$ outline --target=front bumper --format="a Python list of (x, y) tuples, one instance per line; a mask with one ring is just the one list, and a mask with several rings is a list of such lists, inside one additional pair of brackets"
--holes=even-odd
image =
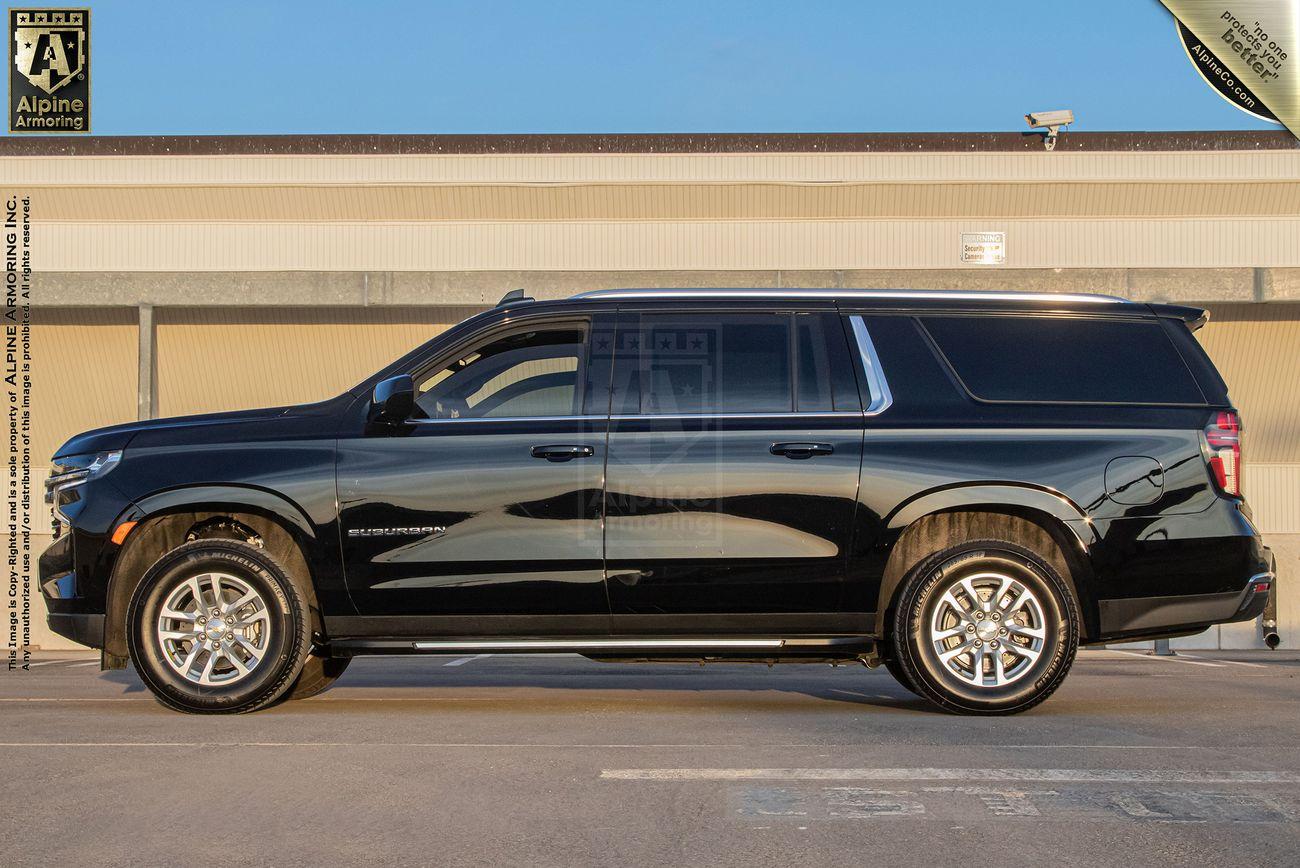
[(97, 649), (102, 649), (103, 643), (105, 616), (101, 614), (68, 614), (50, 613), (47, 617), (47, 623), (50, 629), (57, 634), (78, 643)]
[(42, 553), (38, 560), (39, 586), (47, 611), (47, 623), (52, 632), (78, 643), (96, 648), (103, 648), (105, 614), (101, 612), (87, 612), (89, 601), (82, 593), (75, 567), (74, 550), (71, 533), (59, 538)]

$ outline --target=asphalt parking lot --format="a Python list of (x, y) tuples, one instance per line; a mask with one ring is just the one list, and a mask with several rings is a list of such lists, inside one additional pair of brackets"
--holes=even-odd
[(37, 655), (33, 669), (0, 677), (5, 801), (0, 843), (4, 864), (439, 865), (1038, 865), (1068, 861), (1080, 864), (1294, 864), (1300, 843), (1300, 656), (1293, 652), (1197, 652), (1172, 658), (1089, 650), (1053, 699), (1028, 714), (1007, 718), (962, 718), (934, 712), (879, 670), (801, 666), (601, 664), (576, 657), (472, 656), (356, 660), (334, 689), (316, 698), (241, 717), (184, 717), (156, 705), (132, 672), (99, 673), (94, 657)]

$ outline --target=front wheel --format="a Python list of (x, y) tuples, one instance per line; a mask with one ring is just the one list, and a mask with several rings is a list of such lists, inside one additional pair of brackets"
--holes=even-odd
[(128, 647), (139, 676), (162, 703), (176, 710), (194, 713), (240, 713), (264, 707), (282, 697), (298, 677), (311, 644), (304, 596), (276, 560), (265, 551), (245, 542), (209, 538), (187, 543), (164, 555), (146, 572), (134, 594), (128, 613)]
[(1078, 645), (1078, 614), (1070, 589), (1046, 558), (1018, 544), (1002, 540), (979, 540), (963, 543), (934, 554), (912, 569), (902, 584), (893, 622), (893, 641), (897, 663), (916, 692), (948, 711), (973, 714), (1008, 714), (1026, 710), (1046, 699), (1060, 684), (1072, 664)]

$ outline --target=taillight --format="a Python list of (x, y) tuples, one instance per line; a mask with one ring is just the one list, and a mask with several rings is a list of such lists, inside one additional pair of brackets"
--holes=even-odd
[(1219, 412), (1204, 433), (1210, 452), (1209, 465), (1219, 489), (1225, 494), (1235, 497), (1241, 496), (1241, 424), (1237, 414), (1230, 412)]

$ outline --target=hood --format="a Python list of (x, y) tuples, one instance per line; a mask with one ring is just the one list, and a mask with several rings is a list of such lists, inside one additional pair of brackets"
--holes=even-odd
[(340, 397), (317, 403), (143, 420), (95, 429), (75, 435), (56, 450), (53, 457), (125, 449), (139, 434), (148, 433), (166, 437), (173, 432), (179, 440), (192, 442), (203, 439), (204, 429), (211, 429), (212, 436), (221, 437), (228, 435), (230, 426), (305, 416), (327, 415), (336, 410), (338, 405), (350, 403), (351, 396), (346, 394)]

